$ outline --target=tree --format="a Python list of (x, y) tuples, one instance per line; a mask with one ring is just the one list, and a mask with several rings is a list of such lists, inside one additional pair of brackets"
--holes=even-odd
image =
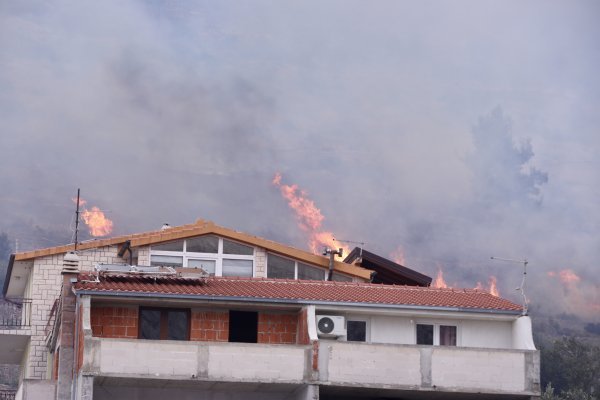
[(546, 392), (553, 390), (548, 395), (547, 399), (552, 399), (554, 388), (560, 393), (559, 399), (584, 399), (588, 397), (581, 397), (582, 393), (595, 396), (600, 388), (600, 347), (587, 345), (572, 337), (564, 337), (555, 341), (551, 346), (541, 348), (541, 373), (542, 387), (546, 387)]

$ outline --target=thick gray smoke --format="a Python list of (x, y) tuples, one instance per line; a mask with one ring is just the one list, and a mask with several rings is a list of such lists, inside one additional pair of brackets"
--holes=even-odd
[(490, 256), (529, 259), (531, 304), (596, 318), (600, 314), (599, 283), (595, 267), (600, 259), (600, 187), (599, 102), (598, 3), (594, 1), (552, 2), (385, 1), (372, 3), (358, 1), (298, 2), (111, 1), (93, 2), (63, 0), (49, 1), (0, 2), (0, 213), (0, 230), (19, 240), (21, 249), (70, 241), (76, 189), (80, 186), (84, 200), (103, 209), (115, 223), (115, 235), (157, 228), (165, 222), (184, 225), (202, 217), (233, 228), (306, 248), (306, 238), (271, 180), (275, 172), (306, 190), (325, 216), (323, 227), (343, 239), (368, 242), (366, 248), (386, 256), (401, 249), (408, 266), (432, 275), (442, 268), (449, 284), (471, 287), (496, 275), (501, 294), (518, 301), (521, 266), (490, 261)]

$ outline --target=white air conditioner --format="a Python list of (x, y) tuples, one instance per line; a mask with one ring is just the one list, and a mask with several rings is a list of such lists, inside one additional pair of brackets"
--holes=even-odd
[(344, 316), (316, 315), (317, 327), (317, 332), (320, 337), (333, 337), (344, 336), (346, 335), (345, 320)]

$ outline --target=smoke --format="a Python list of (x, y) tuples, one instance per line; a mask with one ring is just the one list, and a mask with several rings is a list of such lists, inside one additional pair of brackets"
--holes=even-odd
[[(402, 257), (405, 265), (434, 277), (440, 265), (450, 286), (473, 287), (495, 275), (500, 293), (518, 302), (522, 265), (490, 261), (490, 256), (530, 260), (528, 295), (533, 303), (554, 311), (597, 317), (599, 284), (595, 265), (600, 258), (599, 167), (600, 85), (596, 2), (583, 0), (569, 5), (558, 2), (379, 2), (372, 4), (357, 1), (291, 2), (117, 1), (0, 2), (0, 170), (0, 230), (19, 240), (21, 249), (47, 246), (70, 240), (74, 207), (70, 200), (78, 189), (114, 223), (113, 235), (156, 229), (166, 222), (175, 225), (203, 219), (306, 249), (306, 232), (299, 229), (292, 212), (271, 181), (276, 172), (306, 191), (323, 216), (322, 229), (344, 239), (366, 243), (366, 248), (384, 256)], [(560, 280), (546, 273), (569, 269), (580, 278), (566, 292)]]

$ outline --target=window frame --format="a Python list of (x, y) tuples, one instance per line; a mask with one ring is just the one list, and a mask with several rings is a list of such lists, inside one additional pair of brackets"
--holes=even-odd
[(327, 280), (328, 271), (325, 268), (304, 262), (288, 257), (278, 254), (270, 252), (267, 252), (266, 262), (265, 266), (266, 270), (266, 277), (269, 278), (269, 256), (273, 256), (288, 260), (294, 262), (294, 278), (278, 278), (270, 277), (270, 279), (291, 279), (298, 280), (298, 272), (299, 264), (305, 265), (309, 267), (317, 269), (323, 272), (323, 281)]
[[(450, 347), (461, 347), (461, 342), (460, 336), (461, 330), (459, 322), (443, 321), (436, 321), (418, 320), (415, 321), (413, 333), (414, 333), (414, 344), (421, 346), (427, 346)], [(418, 344), (417, 329), (417, 325), (426, 325), (433, 326), (433, 345), (425, 344)], [(455, 345), (441, 345), (440, 342), (441, 335), (440, 328), (442, 326), (448, 326), (456, 328), (456, 341)]]
[[(361, 317), (349, 316), (351, 317), (346, 316), (345, 318), (346, 330), (346, 334), (345, 339), (347, 342), (358, 343), (371, 343), (370, 327), (371, 327), (370, 321), (371, 323), (370, 318), (366, 317)], [(363, 341), (352, 340), (348, 340), (348, 322), (365, 322), (365, 340)]]
[[(187, 308), (176, 308), (162, 307), (144, 306), (140, 306), (138, 312), (138, 339), (145, 340), (167, 340), (186, 341), (190, 341), (191, 333), (191, 309)], [(142, 338), (142, 332), (141, 315), (143, 310), (154, 311), (160, 311), (159, 339), (146, 339)], [(186, 339), (168, 339), (168, 312), (185, 312), (187, 319), (187, 324)]]
[[(177, 240), (183, 240), (183, 252), (175, 251), (153, 250), (151, 244), (149, 249), (150, 263), (152, 266), (152, 256), (177, 256), (183, 258), (182, 265), (183, 266), (175, 268), (189, 268), (189, 260), (211, 261), (215, 261), (215, 269), (214, 276), (222, 277), (223, 261), (225, 259), (241, 260), (252, 261), (252, 269), (251, 271), (252, 277), (256, 277), (256, 247), (227, 238), (225, 238), (215, 235), (201, 235), (201, 236), (179, 239)], [(209, 253), (191, 252), (187, 251), (187, 240), (203, 236), (215, 236), (218, 240), (218, 248), (217, 253)], [(240, 244), (252, 248), (252, 255), (225, 254), (223, 251), (223, 241), (225, 240)]]

